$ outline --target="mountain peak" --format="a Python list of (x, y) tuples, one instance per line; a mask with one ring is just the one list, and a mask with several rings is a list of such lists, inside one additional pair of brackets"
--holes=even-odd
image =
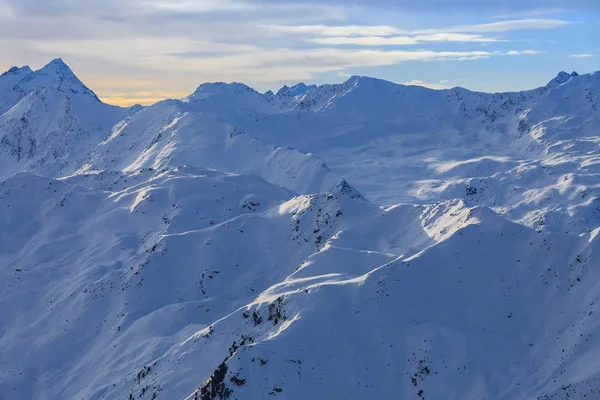
[(60, 58), (56, 58), (42, 68), (27, 75), (18, 85), (27, 92), (42, 88), (51, 88), (63, 92), (74, 94), (81, 94), (93, 97), (99, 101), (95, 93), (84, 85), (77, 77), (66, 63)]
[(570, 78), (579, 76), (579, 74), (578, 73), (574, 71), (570, 74), (564, 71), (560, 71), (556, 77), (549, 82), (547, 86), (557, 86), (562, 84), (568, 81)]
[(39, 73), (43, 73), (48, 74), (53, 73), (65, 76), (71, 75), (77, 79), (75, 75), (69, 66), (60, 58), (55, 58), (47, 64), (41, 69), (34, 72)]
[(342, 85), (347, 86), (356, 86), (360, 84), (362, 86), (366, 85), (371, 86), (398, 86), (395, 83), (382, 79), (366, 76), (353, 75), (345, 81)]
[(1, 75), (1, 76), (14, 75), (25, 75), (30, 73), (33, 72), (29, 66), (25, 66), (21, 67), (13, 66), (8, 70)]
[(290, 87), (286, 85), (279, 89), (276, 95), (279, 96), (286, 96), (293, 97), (301, 95), (313, 89), (318, 87), (315, 85), (307, 85), (303, 83), (299, 83)]
[(334, 192), (351, 198), (365, 200), (365, 199), (359, 191), (351, 185), (344, 179), (342, 177), (342, 180), (337, 184), (333, 190)]
[(67, 66), (65, 62), (64, 62), (62, 58), (59, 57), (54, 59), (47, 65), (62, 65)]
[(254, 89), (242, 83), (234, 82), (229, 83), (223, 82), (207, 82), (200, 85), (191, 96), (211, 95), (228, 93), (232, 94), (251, 93), (257, 93)]

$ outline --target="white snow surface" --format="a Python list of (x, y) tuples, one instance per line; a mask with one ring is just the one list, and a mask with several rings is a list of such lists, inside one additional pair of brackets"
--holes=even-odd
[(207, 400), (288, 399), (525, 400), (600, 399), (600, 73), (580, 75), (561, 72), (547, 86), (519, 93), (479, 93), (460, 88), (438, 91), (356, 76), (339, 85), (297, 85), (262, 94), (240, 83), (207, 83), (186, 98), (126, 109), (103, 104), (59, 58), (38, 71), (15, 67), (0, 76), (0, 399), (196, 399)]

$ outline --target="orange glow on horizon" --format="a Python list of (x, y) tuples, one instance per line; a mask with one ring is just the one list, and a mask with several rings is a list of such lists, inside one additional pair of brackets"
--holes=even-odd
[(105, 103), (117, 106), (123, 107), (127, 107), (132, 106), (138, 104), (146, 106), (154, 104), (162, 100), (164, 100), (169, 97), (157, 98), (133, 98), (111, 97), (101, 97), (100, 100)]
[(122, 107), (129, 107), (138, 104), (146, 106), (151, 105), (166, 99), (179, 99), (191, 94), (187, 92), (156, 92), (158, 93), (146, 92), (120, 93), (113, 93), (113, 94), (105, 92), (97, 96), (105, 103)]

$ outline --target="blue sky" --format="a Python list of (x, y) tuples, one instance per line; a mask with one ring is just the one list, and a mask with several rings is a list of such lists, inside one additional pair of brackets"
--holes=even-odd
[(208, 81), (241, 81), (261, 91), (300, 81), (318, 84), (340, 82), (352, 75), (368, 75), (400, 83), (419, 84), (435, 88), (462, 86), (473, 90), (492, 91), (522, 90), (543, 85), (562, 70), (584, 73), (600, 69), (600, 3), (596, 0), (554, 1), (518, 0), (369, 0), (324, 1), (296, 0), (77, 0), (0, 0), (0, 68), (26, 64), (37, 69), (53, 58), (62, 57), (101, 98), (116, 104), (149, 103), (167, 97), (181, 97), (193, 91), (200, 83)]

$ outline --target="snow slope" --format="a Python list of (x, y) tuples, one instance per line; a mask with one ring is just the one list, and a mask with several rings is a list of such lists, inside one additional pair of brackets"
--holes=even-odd
[(0, 78), (0, 399), (344, 399), (543, 400), (600, 398), (599, 221), (598, 146), (600, 74), (561, 73), (545, 87), (518, 93), (478, 93), (459, 88), (437, 91), (355, 76), (340, 85), (297, 85), (262, 94), (240, 83), (205, 83), (187, 98), (127, 109), (105, 105), (59, 58), (38, 71), (14, 68)]
[(342, 181), (342, 178), (332, 173), (322, 161), (313, 156), (301, 153), (289, 148), (275, 147), (262, 142), (231, 125), (209, 114), (194, 112), (186, 102), (168, 100), (154, 105), (140, 111), (118, 124), (93, 152), (83, 170), (102, 170), (108, 166), (125, 171), (132, 171), (146, 167), (158, 169), (184, 165), (199, 165), (224, 171), (260, 176), (272, 183), (286, 187), (297, 193), (311, 193), (327, 191)]

